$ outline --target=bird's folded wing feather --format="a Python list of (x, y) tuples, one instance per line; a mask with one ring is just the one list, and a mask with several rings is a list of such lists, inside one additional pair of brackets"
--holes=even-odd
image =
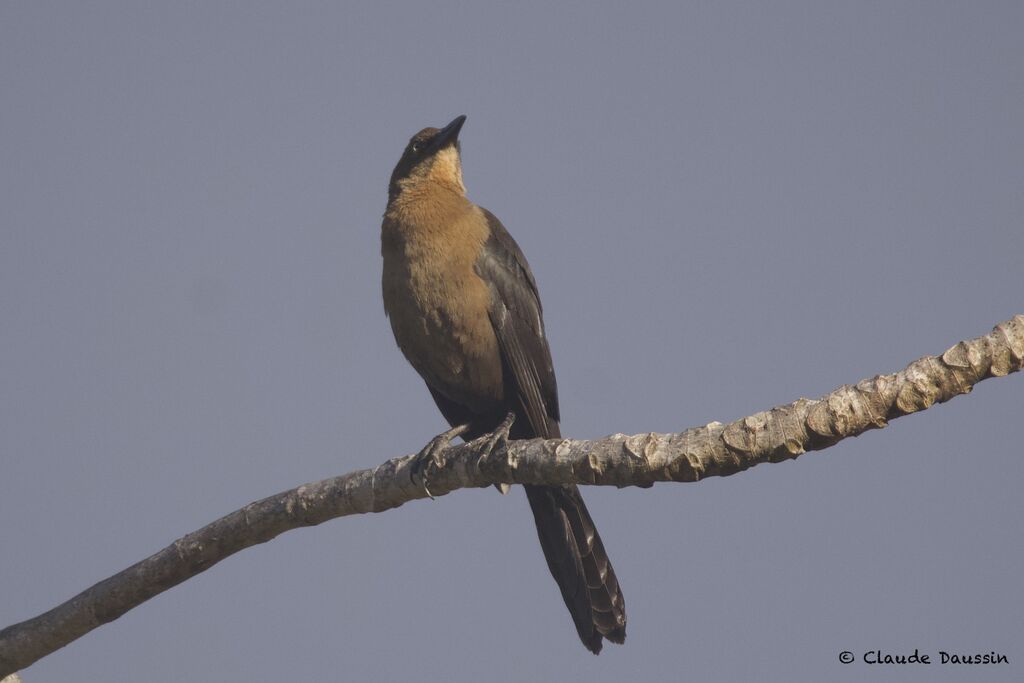
[(490, 235), (476, 264), (477, 272), (492, 289), (492, 299), (489, 314), (505, 362), (514, 382), (517, 394), (515, 398), (529, 422), (533, 436), (549, 438), (558, 436), (559, 413), (556, 382), (550, 352), (544, 331), (541, 306), (535, 281), (521, 250), (497, 218), (484, 210), (490, 230)]

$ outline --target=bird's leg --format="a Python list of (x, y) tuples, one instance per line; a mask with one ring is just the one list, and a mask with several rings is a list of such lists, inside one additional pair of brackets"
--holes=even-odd
[(446, 431), (433, 438), (429, 443), (414, 456), (410, 473), (410, 481), (415, 484), (417, 476), (421, 479), (423, 488), (429, 498), (434, 499), (428, 487), (429, 470), (431, 466), (442, 468), (446, 463), (444, 452), (450, 447), (450, 443), (454, 438), (463, 434), (470, 428), (470, 424), (463, 424)]
[[(506, 450), (508, 446), (510, 428), (515, 420), (516, 414), (511, 410), (497, 427), (488, 437), (483, 458), (489, 458), (500, 444)], [(512, 486), (506, 483), (494, 484), (501, 494), (507, 494)]]

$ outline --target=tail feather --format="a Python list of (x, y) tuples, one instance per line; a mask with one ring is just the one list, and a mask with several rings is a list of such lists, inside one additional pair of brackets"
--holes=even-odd
[(527, 485), (525, 489), (533, 512), (540, 542), (549, 568), (560, 590), (583, 644), (596, 655), (601, 651), (603, 637), (615, 643), (624, 643), (626, 621), (623, 597), (615, 574), (593, 522), (576, 486), (546, 487)]

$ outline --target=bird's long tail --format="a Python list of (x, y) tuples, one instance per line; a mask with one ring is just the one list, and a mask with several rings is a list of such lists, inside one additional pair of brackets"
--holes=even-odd
[(525, 489), (533, 512), (540, 541), (548, 566), (561, 591), (564, 601), (570, 612), (581, 640), (588, 649), (597, 655), (602, 647), (602, 637), (619, 644), (624, 642), (626, 620), (623, 596), (616, 576), (592, 519), (576, 486), (549, 487), (526, 485)]

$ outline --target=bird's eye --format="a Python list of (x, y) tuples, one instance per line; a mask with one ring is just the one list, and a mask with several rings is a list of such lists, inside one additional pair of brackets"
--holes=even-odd
[(418, 153), (420, 150), (420, 144), (418, 143), (413, 143), (411, 148), (414, 153)]

